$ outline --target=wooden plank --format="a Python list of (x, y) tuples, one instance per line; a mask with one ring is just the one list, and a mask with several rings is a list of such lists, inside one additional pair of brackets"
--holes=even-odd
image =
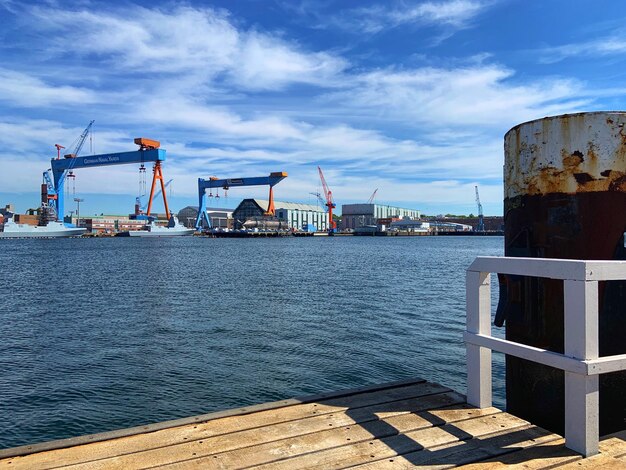
[[(472, 271), (509, 274), (527, 276), (560, 279), (586, 280), (587, 274), (585, 261), (577, 260), (548, 259), (521, 257), (496, 257), (487, 256), (483, 257), (477, 257), (467, 270)], [(618, 270), (622, 270), (626, 264), (624, 263), (619, 265)]]
[(261, 466), (258, 468), (276, 470), (294, 468), (312, 468), (327, 467), (332, 464), (334, 468), (344, 468), (362, 464), (374, 460), (390, 459), (396, 456), (419, 451), (429, 452), (424, 450), (455, 442), (467, 440), (474, 436), (493, 433), (495, 429), (499, 432), (528, 427), (528, 423), (505, 413), (499, 413), (494, 415), (484, 416), (458, 422), (449, 423), (443, 426), (405, 432), (401, 430), (402, 434), (378, 440), (371, 444), (366, 442), (306, 455)]
[[(567, 447), (576, 451), (587, 457), (597, 454), (599, 449), (599, 376), (586, 376), (565, 371), (565, 437)], [(564, 320), (565, 328), (564, 355), (580, 360), (593, 360), (599, 357), (598, 292), (598, 282), (564, 281)]]
[[(478, 334), (491, 337), (491, 273), (467, 271), (466, 276), (466, 300), (467, 334)], [(470, 342), (466, 342), (467, 382), (467, 402), (480, 408), (492, 407), (492, 353), (491, 349), (474, 345)]]
[(266, 446), (254, 446), (170, 465), (163, 468), (240, 468), (253, 466), (275, 469), (347, 467), (364, 463), (378, 456), (390, 456), (399, 453), (405, 453), (427, 447), (468, 438), (472, 436), (459, 428), (479, 430), (501, 430), (501, 426), (510, 427), (528, 424), (524, 420), (499, 412), (492, 416), (495, 409), (472, 409), (472, 418), (466, 419), (468, 410), (450, 410), (453, 417), (457, 418), (461, 416), (464, 420), (441, 426), (433, 426), (433, 421), (438, 422), (438, 418), (448, 422), (443, 411), (436, 417), (428, 411), (417, 414), (407, 414), (361, 425), (341, 428), (329, 434), (317, 433), (286, 440)]
[[(565, 441), (562, 437), (555, 440), (505, 455), (461, 467), (465, 470), (496, 470), (504, 467), (511, 468), (537, 469), (544, 468), (552, 468), (579, 461), (582, 459), (581, 455), (565, 447)], [(626, 453), (626, 430), (612, 435), (604, 437), (600, 444), (601, 455), (621, 459)]]
[[(92, 469), (116, 467), (121, 468), (135, 468), (162, 465), (220, 453), (230, 455), (233, 462), (237, 462), (241, 458), (237, 450), (253, 448), (258, 455), (253, 458), (258, 459), (259, 455), (277, 455), (286, 443), (293, 449), (298, 449), (315, 440), (314, 447), (321, 448), (343, 445), (348, 440), (356, 442), (362, 440), (369, 439), (378, 434), (389, 434), (388, 426), (379, 421), (376, 413), (379, 408), (373, 407), (368, 413), (359, 416), (367, 421), (356, 424), (350, 414), (332, 414), (321, 417), (308, 418), (214, 437), (197, 441), (145, 451), (88, 463), (83, 467)], [(393, 422), (402, 423), (405, 427), (420, 426), (432, 426), (432, 422), (413, 413), (409, 412), (405, 408), (398, 414), (384, 418)], [(432, 407), (436, 403), (441, 403), (443, 396), (425, 396), (415, 403), (415, 411)], [(462, 402), (462, 396), (452, 393), (446, 394), (449, 401)], [(348, 418), (349, 426), (340, 426), (334, 421)], [(83, 468), (79, 466), (71, 468)]]
[(80, 436), (15, 447), (7, 449), (0, 449), (0, 459), (5, 459), (9, 457), (22, 456), (40, 452), (76, 446), (91, 443), (148, 433), (166, 429), (204, 422), (226, 417), (246, 415), (261, 411), (272, 410), (295, 405), (317, 402), (329, 399), (335, 399), (363, 393), (380, 391), (426, 382), (420, 378), (413, 378), (381, 384), (318, 394), (259, 404), (177, 419), (137, 426), (94, 434)]
[(608, 455), (617, 458), (621, 460), (626, 460), (626, 430), (609, 435), (605, 436), (601, 439), (599, 446), (602, 455)]
[(608, 373), (618, 371), (626, 370), (626, 354), (620, 354), (622, 355), (617, 355), (602, 357), (596, 359), (583, 361), (587, 368), (587, 375), (595, 375)]
[(626, 470), (626, 462), (612, 457), (599, 454), (592, 457), (582, 459), (575, 462), (556, 467), (560, 470), (589, 469), (600, 470)]
[(464, 470), (498, 470), (505, 468), (543, 469), (578, 461), (582, 459), (581, 455), (565, 447), (565, 440), (557, 435), (557, 438), (548, 442), (537, 443), (531, 447), (525, 448), (503, 455), (493, 458), (459, 467)]
[[(121, 456), (154, 449), (161, 449), (178, 444), (188, 444), (231, 433), (240, 433), (245, 430), (255, 430), (251, 434), (264, 435), (255, 429), (282, 423), (289, 423), (307, 418), (321, 417), (351, 410), (358, 417), (373, 412), (366, 407), (379, 407), (381, 411), (391, 412), (396, 408), (400, 410), (410, 405), (402, 401), (445, 393), (452, 394), (427, 400), (431, 407), (448, 405), (464, 401), (461, 396), (440, 385), (423, 382), (417, 384), (322, 400), (318, 403), (311, 403), (258, 412), (254, 414), (228, 417), (201, 423), (107, 441), (8, 459), (0, 461), (0, 468), (7, 466), (14, 468), (50, 467), (88, 462)], [(311, 425), (321, 425), (319, 420)], [(326, 430), (329, 421), (323, 423)], [(223, 444), (228, 439), (222, 439)]]
[(487, 348), (495, 352), (499, 352), (556, 368), (578, 374), (585, 375), (587, 370), (587, 364), (581, 360), (576, 359), (557, 353), (548, 350), (530, 346), (504, 339), (472, 333), (467, 331), (463, 333), (463, 338), (466, 343)]
[(499, 273), (567, 280), (593, 281), (614, 280), (621, 280), (626, 279), (626, 262), (613, 260), (602, 261), (592, 260), (581, 260), (510, 257), (477, 257), (467, 271), (480, 272)]
[[(356, 467), (361, 470), (390, 470), (415, 468), (415, 466), (431, 468), (448, 468), (464, 465), (463, 468), (472, 470), (498, 468), (505, 466), (502, 461), (512, 454), (521, 453), (514, 450), (543, 444), (548, 445), (552, 442), (562, 440), (559, 436), (532, 425), (487, 435), (465, 441), (459, 441), (423, 450), (372, 462)], [(498, 454), (498, 461), (472, 463)], [(544, 468), (542, 467), (528, 467), (532, 468)]]

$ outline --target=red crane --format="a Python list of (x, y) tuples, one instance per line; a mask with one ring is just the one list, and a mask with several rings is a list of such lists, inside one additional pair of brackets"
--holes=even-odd
[(328, 212), (328, 230), (329, 234), (333, 234), (336, 228), (336, 224), (333, 219), (332, 212), (336, 205), (333, 200), (332, 191), (329, 189), (324, 177), (323, 173), (320, 167), (318, 165), (318, 170), (322, 186), (326, 201), (325, 205), (326, 205)]
[(59, 144), (54, 144), (57, 149), (57, 160), (61, 159), (60, 158), (60, 153), (61, 149), (65, 149), (65, 147)]

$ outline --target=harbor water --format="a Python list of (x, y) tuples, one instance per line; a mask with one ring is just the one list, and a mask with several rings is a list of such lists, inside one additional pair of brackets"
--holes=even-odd
[[(332, 237), (260, 239), (215, 239), (183, 237), (150, 239), (116, 238), (37, 240), (9, 240), (2, 242), (0, 313), (0, 448), (111, 430), (292, 397), (418, 377), (443, 384), (458, 391), (465, 392), (465, 353), (462, 335), (465, 325), (465, 270), (477, 255), (503, 255), (503, 237)], [(495, 405), (504, 406), (503, 359), (494, 355)], [(497, 281), (492, 280), (495, 305)]]

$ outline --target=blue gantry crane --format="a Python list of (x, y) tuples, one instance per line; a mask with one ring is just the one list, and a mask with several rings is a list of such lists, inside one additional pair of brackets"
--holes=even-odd
[[(42, 203), (47, 203), (50, 208), (53, 204), (54, 206), (57, 199), (57, 194), (49, 172), (51, 170), (48, 170), (43, 173), (43, 183), (45, 186), (45, 194), (44, 189), (42, 185)], [(64, 155), (64, 158), (74, 158), (78, 156), (92, 127), (95, 120), (91, 120), (81, 134), (77, 139), (73, 149), (70, 153)], [(59, 160), (61, 149), (65, 149), (65, 147), (59, 144), (55, 144), (57, 151), (57, 160)], [(73, 172), (69, 170), (66, 178), (74, 178)]]
[(204, 219), (208, 228), (211, 228), (211, 223), (206, 210), (206, 190), (213, 188), (221, 188), (227, 190), (232, 187), (252, 186), (261, 185), (269, 185), (269, 203), (266, 215), (275, 215), (275, 211), (273, 195), (273, 187), (288, 176), (286, 172), (272, 172), (269, 176), (263, 177), (250, 177), (242, 178), (220, 179), (211, 176), (209, 179), (198, 178), (199, 209), (195, 228), (200, 229), (202, 225), (202, 220)]
[(140, 148), (135, 151), (83, 156), (73, 156), (69, 154), (62, 158), (51, 159), (51, 170), (44, 172), (44, 184), (41, 191), (46, 191), (47, 195), (42, 194), (42, 201), (46, 199), (55, 206), (56, 220), (63, 220), (64, 212), (64, 186), (69, 173), (74, 170), (87, 168), (136, 163), (154, 162), (152, 186), (146, 215), (150, 216), (157, 180), (160, 182), (166, 214), (169, 215), (169, 211), (164, 184), (161, 164), (166, 158), (166, 150), (160, 148), (160, 142), (144, 138), (137, 138), (133, 140)]

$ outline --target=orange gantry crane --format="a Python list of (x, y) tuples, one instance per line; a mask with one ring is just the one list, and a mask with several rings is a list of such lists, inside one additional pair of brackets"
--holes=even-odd
[(335, 232), (336, 228), (336, 224), (333, 219), (333, 210), (336, 206), (333, 200), (332, 193), (328, 186), (326, 182), (322, 170), (318, 165), (318, 170), (324, 194), (326, 201), (325, 205), (326, 205), (328, 212), (328, 232), (330, 236)]

